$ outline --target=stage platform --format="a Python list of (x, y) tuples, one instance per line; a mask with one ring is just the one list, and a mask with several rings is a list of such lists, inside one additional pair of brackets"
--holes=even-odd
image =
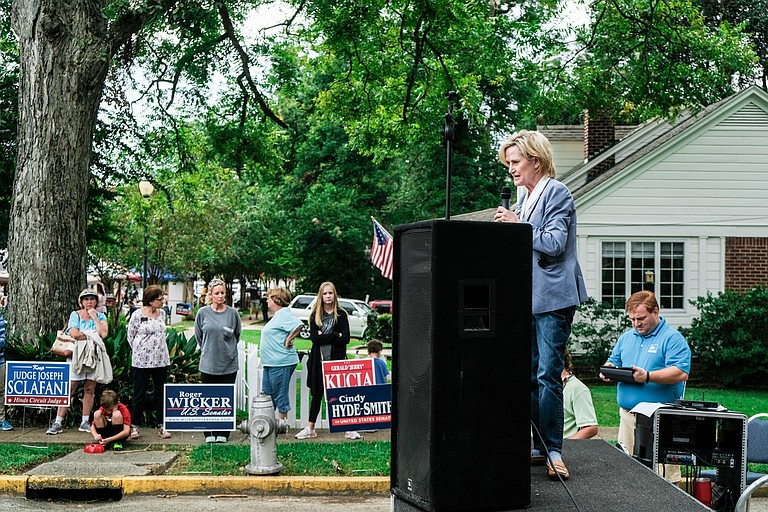
[[(524, 510), (540, 512), (567, 512), (580, 510), (584, 512), (704, 512), (710, 510), (678, 487), (668, 482), (606, 441), (595, 439), (591, 440), (564, 440), (563, 456), (572, 477), (565, 481), (567, 491), (560, 482), (549, 479), (544, 466), (531, 467), (531, 505)], [(393, 505), (396, 512), (414, 512), (420, 510), (395, 497)], [(571, 493), (579, 508), (574, 505), (568, 491)], [(456, 493), (472, 491), (457, 488)], [(515, 482), (510, 480), (509, 485), (514, 486)]]
[[(609, 511), (654, 512), (700, 512), (710, 510), (694, 498), (627, 455), (605, 440), (564, 440), (563, 457), (572, 476), (565, 483), (583, 512)], [(531, 510), (546, 512), (561, 512), (577, 510), (563, 485), (558, 481), (549, 480), (545, 467), (531, 467)]]

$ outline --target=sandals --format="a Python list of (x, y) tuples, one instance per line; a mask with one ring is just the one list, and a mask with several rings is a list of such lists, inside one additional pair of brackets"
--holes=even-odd
[(168, 432), (165, 428), (161, 427), (158, 430), (157, 435), (162, 439), (167, 439), (171, 437), (172, 436), (170, 432)]
[(570, 477), (570, 473), (562, 460), (555, 460), (551, 462), (553, 463), (547, 465), (548, 475), (551, 479), (558, 479), (558, 476), (564, 480), (566, 480)]

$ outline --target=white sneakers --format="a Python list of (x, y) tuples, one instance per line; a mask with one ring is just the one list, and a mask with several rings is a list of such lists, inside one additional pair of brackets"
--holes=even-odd
[[(316, 438), (317, 434), (315, 430), (310, 430), (309, 427), (305, 427), (293, 437), (300, 440), (307, 439)], [(360, 439), (362, 438), (360, 434), (356, 431), (345, 431), (345, 438), (353, 440)]]
[(295, 439), (305, 439), (316, 438), (317, 436), (315, 430), (310, 430), (309, 427), (306, 427), (303, 429), (293, 437), (297, 438)]

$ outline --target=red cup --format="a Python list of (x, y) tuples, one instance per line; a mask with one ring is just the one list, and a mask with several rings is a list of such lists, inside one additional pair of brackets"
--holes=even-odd
[(694, 482), (694, 486), (693, 493), (694, 497), (707, 507), (711, 507), (712, 493), (712, 486), (710, 478), (696, 478)]

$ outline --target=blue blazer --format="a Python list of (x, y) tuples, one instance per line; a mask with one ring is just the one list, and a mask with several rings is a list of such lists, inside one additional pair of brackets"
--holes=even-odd
[(558, 181), (550, 179), (526, 220), (521, 217), (521, 206), (528, 191), (522, 194), (514, 211), (525, 222), (532, 224), (533, 240), (532, 313), (537, 314), (553, 311), (577, 305), (588, 298), (582, 272), (577, 258), (576, 245), (577, 220), (574, 201), (567, 187)]

